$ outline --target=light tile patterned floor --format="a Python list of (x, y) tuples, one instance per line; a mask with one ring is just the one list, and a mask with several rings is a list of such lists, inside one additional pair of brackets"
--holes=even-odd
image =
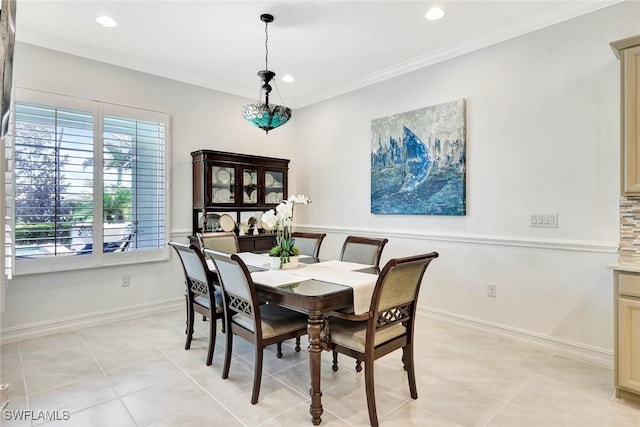
[[(295, 353), (291, 344), (286, 342), (283, 359), (276, 359), (274, 348), (266, 352), (260, 400), (256, 406), (250, 404), (253, 369), (253, 347), (237, 337), (229, 379), (221, 380), (224, 334), (218, 334), (213, 366), (205, 367), (208, 325), (198, 319), (196, 337), (189, 352), (184, 350), (184, 310), (174, 310), (165, 313), (1, 346), (1, 381), (11, 383), (11, 402), (7, 410), (56, 411), (60, 418), (68, 410), (68, 421), (30, 421), (0, 420), (1, 426), (76, 426), (81, 427), (164, 426), (288, 426), (310, 426), (308, 388), (308, 365), (306, 352)], [(419, 315), (415, 350), (419, 399), (411, 399), (398, 351), (376, 362), (376, 390), (378, 413), (382, 426), (482, 426), (499, 427), (606, 426), (627, 427), (640, 426), (640, 407), (614, 397), (611, 370), (524, 346), (451, 323)], [(356, 373), (352, 359), (342, 356), (340, 370), (335, 374), (330, 368), (330, 353), (323, 354), (322, 379), (324, 413), (322, 426), (369, 426), (362, 373)]]

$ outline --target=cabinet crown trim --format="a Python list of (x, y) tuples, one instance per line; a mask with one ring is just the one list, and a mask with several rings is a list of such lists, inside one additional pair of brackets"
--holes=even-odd
[(259, 160), (270, 161), (275, 161), (284, 162), (288, 164), (290, 161), (289, 159), (270, 157), (228, 152), (222, 151), (211, 150), (201, 149), (190, 153), (195, 162), (197, 157), (201, 155), (204, 157), (216, 156), (218, 158), (223, 158), (223, 161), (227, 157), (235, 159), (236, 161), (240, 160), (244, 161), (248, 163), (254, 163)]
[(611, 42), (610, 45), (614, 52), (614, 53), (618, 59), (621, 59), (623, 50), (639, 45), (640, 45), (640, 35), (638, 35)]

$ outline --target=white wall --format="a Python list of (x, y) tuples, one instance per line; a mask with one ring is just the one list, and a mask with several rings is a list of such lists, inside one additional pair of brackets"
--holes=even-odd
[[(293, 159), (298, 166), (290, 178), (314, 200), (309, 209), (300, 209), (296, 222), (307, 228), (330, 231), (320, 256), (336, 256), (346, 233), (359, 233), (391, 237), (382, 259), (425, 251), (439, 250), (441, 258), (432, 263), (419, 301), (424, 309), (518, 332), (535, 339), (540, 337), (566, 344), (576, 344), (586, 352), (606, 359), (612, 350), (612, 275), (606, 265), (616, 259), (618, 235), (620, 107), (619, 64), (608, 42), (637, 34), (640, 2), (622, 4), (438, 64), (302, 109), (296, 117), (296, 141), (303, 141)], [(466, 217), (374, 215), (370, 214), (370, 124), (373, 119), (458, 99), (467, 98), (467, 213)], [(558, 229), (529, 228), (530, 213), (559, 213)], [(486, 297), (487, 283), (497, 284), (498, 298)]]
[[(93, 99), (170, 113), (172, 118), (171, 147), (171, 222), (170, 227), (172, 238), (183, 241), (191, 231), (191, 150), (210, 149), (287, 158), (289, 145), (293, 134), (293, 124), (266, 135), (262, 131), (247, 124), (241, 116), (241, 107), (250, 100), (69, 55), (24, 44), (18, 44), (15, 51), (14, 80), (16, 86)], [(172, 255), (172, 261), (102, 269), (15, 277), (10, 283), (6, 293), (6, 311), (2, 316), (2, 329), (9, 332), (39, 325), (55, 324), (89, 315), (105, 315), (122, 310), (169, 301), (183, 301), (183, 275), (178, 262)], [(127, 288), (120, 287), (123, 274), (130, 274), (131, 286)]]

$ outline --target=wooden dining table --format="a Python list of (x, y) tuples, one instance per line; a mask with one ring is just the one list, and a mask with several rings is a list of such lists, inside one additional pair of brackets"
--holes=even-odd
[[(354, 289), (350, 286), (321, 280), (300, 278), (299, 282), (276, 286), (272, 284), (260, 283), (260, 279), (252, 274), (257, 293), (259, 298), (270, 303), (278, 304), (296, 311), (305, 313), (308, 317), (308, 324), (307, 329), (309, 340), (308, 350), (309, 356), (310, 386), (310, 410), (311, 420), (314, 425), (320, 425), (323, 411), (321, 385), (321, 354), (323, 350), (328, 350), (328, 342), (324, 341), (322, 336), (323, 324), (323, 313), (336, 310), (352, 308), (354, 303)], [(379, 272), (378, 267), (361, 265), (360, 267), (349, 271), (372, 274), (372, 280)], [(306, 265), (325, 262), (325, 260), (309, 257), (299, 259), (302, 268)], [(254, 257), (249, 257), (249, 262), (239, 254), (254, 273), (261, 269)], [(356, 264), (350, 267), (358, 267)]]

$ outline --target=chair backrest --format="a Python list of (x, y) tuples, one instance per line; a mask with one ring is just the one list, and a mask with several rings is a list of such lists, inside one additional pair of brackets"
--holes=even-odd
[(368, 333), (373, 333), (377, 330), (383, 329), (398, 323), (403, 323), (411, 329), (414, 321), (415, 308), (421, 283), (425, 272), (431, 261), (440, 255), (436, 252), (394, 259), (387, 262), (379, 276), (373, 294), (370, 310), (373, 315), (371, 321), (374, 327), (367, 332), (367, 341), (370, 337)]
[(197, 235), (201, 248), (206, 248), (222, 252), (231, 253), (235, 253), (239, 252), (239, 243), (236, 234), (232, 232), (212, 232), (208, 233), (198, 233)]
[(203, 295), (207, 296), (211, 298), (214, 294), (214, 286), (210, 279), (210, 275), (208, 273), (208, 269), (205, 258), (199, 248), (194, 245), (187, 245), (172, 241), (167, 243), (174, 248), (178, 255), (184, 270), (188, 290), (190, 299), (194, 296)]
[(355, 236), (347, 236), (343, 245), (340, 256), (340, 260), (350, 262), (371, 265), (379, 267), (382, 251), (389, 239), (372, 238)]
[(319, 258), (319, 253), (322, 242), (326, 235), (325, 233), (317, 233), (297, 232), (293, 232), (291, 237), (295, 239), (295, 244), (299, 249), (301, 254), (310, 256), (315, 258)]
[(259, 304), (253, 281), (246, 265), (238, 255), (226, 253), (205, 248), (202, 252), (214, 262), (223, 291), (224, 306), (228, 313), (229, 317), (234, 314), (247, 317), (251, 319), (253, 323), (253, 331), (259, 340), (262, 336)]

